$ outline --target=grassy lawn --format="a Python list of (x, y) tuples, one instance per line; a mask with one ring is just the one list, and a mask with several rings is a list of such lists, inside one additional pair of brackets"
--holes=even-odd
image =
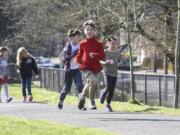
[(72, 126), (62, 125), (50, 122), (44, 121), (33, 120), (25, 119), (21, 119), (13, 117), (0, 116), (0, 135), (92, 135), (93, 132), (93, 135), (114, 135), (111, 133), (105, 132), (101, 130), (94, 129), (81, 127)]
[[(179, 115), (180, 115), (180, 109), (175, 109), (163, 107), (153, 106), (148, 106), (143, 104), (139, 105), (126, 102), (112, 102), (112, 107), (115, 111), (128, 112), (140, 112), (162, 114)], [(57, 104), (59, 96), (59, 94), (55, 92), (50, 91), (46, 91), (45, 89), (40, 88), (37, 86), (33, 86), (32, 90), (33, 94), (34, 100), (42, 102), (53, 103)], [(19, 99), (21, 99), (22, 98), (21, 93), (21, 88), (19, 84), (12, 84), (14, 85), (9, 85), (9, 91), (10, 95), (15, 97)], [(76, 105), (77, 107), (78, 99), (79, 98), (72, 96), (67, 96), (67, 97), (65, 101), (66, 104)], [(105, 108), (105, 104), (103, 105), (100, 104), (98, 100), (96, 101), (98, 109), (99, 108)]]

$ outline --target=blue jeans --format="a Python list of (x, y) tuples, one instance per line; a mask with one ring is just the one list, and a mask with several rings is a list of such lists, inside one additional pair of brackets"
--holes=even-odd
[(28, 91), (28, 96), (32, 95), (31, 90), (31, 77), (23, 77), (22, 79), (21, 77), (22, 91), (23, 96), (26, 96), (26, 87)]
[(76, 91), (77, 89), (78, 93), (81, 93), (83, 88), (83, 84), (82, 77), (81, 73), (79, 69), (74, 69), (70, 71), (66, 71), (65, 74), (65, 81), (64, 79), (65, 85), (62, 90), (60, 96), (60, 100), (63, 101), (68, 93), (69, 93), (72, 85), (73, 79), (76, 87)]

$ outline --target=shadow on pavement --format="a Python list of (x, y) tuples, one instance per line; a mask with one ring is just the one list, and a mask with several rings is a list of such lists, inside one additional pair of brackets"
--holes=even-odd
[(180, 120), (166, 119), (150, 119), (152, 118), (146, 119), (137, 119), (131, 118), (131, 119), (117, 118), (93, 118), (95, 119), (99, 119), (101, 121), (152, 121), (165, 122), (180, 122)]

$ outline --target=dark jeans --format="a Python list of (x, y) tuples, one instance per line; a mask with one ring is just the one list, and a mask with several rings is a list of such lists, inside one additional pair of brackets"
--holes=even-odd
[(105, 80), (106, 84), (106, 86), (104, 90), (105, 97), (107, 97), (107, 103), (110, 104), (112, 100), (114, 92), (114, 90), (116, 85), (117, 77), (110, 76), (108, 75), (104, 75)]
[(69, 93), (72, 85), (72, 83), (73, 79), (76, 86), (76, 90), (77, 88), (78, 93), (81, 93), (83, 88), (83, 84), (82, 77), (81, 73), (79, 69), (73, 69), (75, 70), (67, 71), (65, 73), (65, 81), (64, 79), (65, 85), (62, 90), (60, 96), (60, 100), (63, 101), (68, 93)]
[(26, 96), (26, 87), (28, 91), (28, 96), (31, 95), (32, 95), (31, 90), (31, 77), (22, 77), (21, 80), (22, 88), (22, 92), (23, 96)]

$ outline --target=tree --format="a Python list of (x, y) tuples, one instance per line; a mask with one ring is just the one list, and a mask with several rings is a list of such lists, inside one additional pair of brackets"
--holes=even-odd
[[(131, 100), (134, 101), (135, 97), (135, 91), (134, 76), (133, 72), (134, 70), (133, 65), (132, 54), (131, 41), (130, 36), (129, 25), (128, 10), (129, 10), (127, 4), (127, 2), (124, 2), (124, 10), (126, 21), (125, 25), (126, 24), (127, 41), (128, 47), (129, 51), (128, 49), (129, 54), (130, 64), (130, 73), (131, 87)], [(134, 6), (134, 2), (133, 0), (133, 4)]]
[(174, 100), (174, 105), (173, 103), (174, 108), (178, 108), (178, 103), (179, 87), (179, 77), (180, 73), (179, 75), (180, 71), (180, 0), (177, 1), (178, 8), (178, 12), (177, 27), (176, 38), (176, 42), (175, 57), (175, 85)]

